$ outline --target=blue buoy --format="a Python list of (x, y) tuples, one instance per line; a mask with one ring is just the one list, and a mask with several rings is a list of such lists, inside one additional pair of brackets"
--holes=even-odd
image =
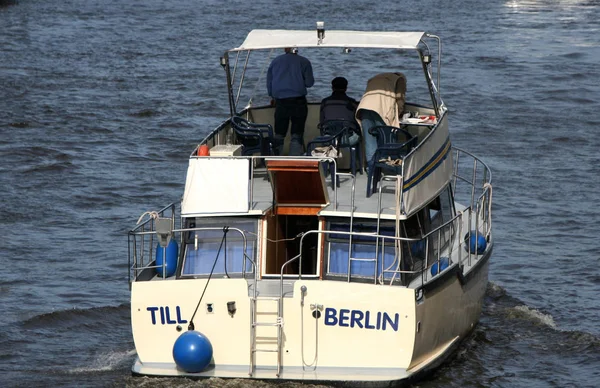
[(209, 365), (212, 359), (213, 353), (213, 348), (208, 338), (198, 331), (187, 331), (179, 336), (174, 345), (173, 350), (173, 357), (178, 367), (184, 371), (190, 373), (196, 373), (201, 371)]
[(487, 242), (485, 237), (476, 231), (472, 231), (466, 234), (464, 240), (466, 243), (469, 239), (469, 245), (465, 245), (465, 250), (469, 251), (469, 248), (471, 253), (475, 253), (479, 255), (485, 252), (487, 246)]
[(431, 272), (432, 276), (436, 275), (440, 272), (446, 269), (449, 265), (449, 261), (448, 257), (441, 257), (439, 261), (439, 266), (440, 270), (438, 272), (438, 261), (434, 262), (434, 263), (431, 268)]
[(157, 266), (156, 271), (159, 276), (163, 277), (163, 261), (165, 256), (166, 256), (166, 260), (165, 277), (169, 277), (174, 275), (176, 271), (177, 267), (178, 251), (178, 245), (176, 239), (171, 239), (166, 249), (166, 255), (165, 255), (165, 249), (158, 244), (156, 248), (156, 264)]

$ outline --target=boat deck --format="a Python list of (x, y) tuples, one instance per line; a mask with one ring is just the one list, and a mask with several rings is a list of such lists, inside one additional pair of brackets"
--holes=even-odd
[[(325, 179), (329, 204), (323, 208), (319, 214), (334, 217), (351, 217), (351, 209), (352, 197), (354, 193), (354, 217), (376, 219), (379, 212), (379, 195), (377, 191), (368, 198), (366, 197), (367, 173), (363, 171), (363, 174), (357, 173), (353, 192), (353, 180), (349, 174), (339, 176), (339, 187), (334, 191), (329, 175)], [(266, 170), (262, 169), (255, 169), (253, 181), (253, 195), (250, 213), (258, 213), (262, 214), (273, 206), (273, 191)], [(383, 186), (381, 198), (381, 219), (396, 220), (396, 208), (397, 208), (395, 191), (396, 181), (392, 179), (380, 182)], [(337, 192), (337, 207), (336, 204), (336, 190)], [(400, 219), (405, 218), (401, 214)]]

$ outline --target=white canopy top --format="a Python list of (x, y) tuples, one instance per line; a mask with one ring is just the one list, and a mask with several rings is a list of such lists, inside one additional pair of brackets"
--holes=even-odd
[(411, 49), (416, 49), (425, 32), (387, 32), (357, 31), (337, 31), (325, 30), (325, 35), (323, 41), (319, 44), (316, 30), (304, 31), (306, 30), (252, 30), (248, 35), (242, 45), (229, 51), (234, 51), (296, 47), (344, 47), (355, 48), (359, 47), (372, 48)]

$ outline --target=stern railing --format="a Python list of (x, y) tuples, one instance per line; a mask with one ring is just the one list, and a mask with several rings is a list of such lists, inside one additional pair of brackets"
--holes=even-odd
[[(150, 217), (143, 221), (141, 217), (136, 226), (128, 232), (128, 275), (130, 286), (132, 281), (136, 280), (143, 269), (155, 269), (159, 267), (149, 265), (154, 261), (155, 253), (156, 217), (164, 218), (171, 218), (171, 229), (175, 229), (177, 221), (179, 226), (181, 221), (177, 215), (179, 202), (174, 202), (166, 206), (155, 212), (148, 212), (143, 214), (154, 214), (155, 217)], [(163, 260), (163, 274), (166, 274), (166, 260)]]
[[(156, 245), (158, 244), (155, 217), (150, 217), (128, 232), (128, 257), (129, 283), (140, 280), (150, 280), (159, 272), (158, 277), (163, 279), (167, 278), (167, 261), (165, 256), (161, 265), (156, 265)], [(181, 228), (182, 220), (178, 215), (180, 214), (179, 202), (174, 202), (155, 212), (148, 212), (160, 217), (170, 217), (172, 222), (172, 238), (178, 242), (178, 254), (177, 263), (178, 269), (182, 264), (182, 260), (185, 254), (185, 241), (184, 234), (197, 231), (226, 231), (221, 227), (203, 227)], [(227, 232), (238, 233), (242, 239), (242, 253), (243, 257), (241, 274), (243, 278), (247, 278), (247, 261), (251, 263), (253, 278), (257, 280), (256, 262), (248, 255), (246, 231), (233, 227), (227, 227)], [(225, 271), (227, 274), (227, 262), (225, 262)], [(215, 261), (219, 258), (215, 257)]]

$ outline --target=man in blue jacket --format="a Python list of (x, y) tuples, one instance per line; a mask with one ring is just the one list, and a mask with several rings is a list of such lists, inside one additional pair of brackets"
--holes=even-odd
[(276, 155), (281, 153), (288, 126), (291, 121), (291, 138), (289, 154), (295, 156), (304, 154), (304, 141), (303, 137), (305, 124), (308, 112), (308, 107), (306, 98), (307, 88), (313, 87), (314, 81), (312, 66), (309, 60), (299, 55), (290, 48), (285, 48), (285, 53), (275, 58), (269, 66), (267, 74), (267, 90), (270, 97), (274, 100), (275, 106), (274, 124), (275, 136), (275, 142), (274, 146)]

